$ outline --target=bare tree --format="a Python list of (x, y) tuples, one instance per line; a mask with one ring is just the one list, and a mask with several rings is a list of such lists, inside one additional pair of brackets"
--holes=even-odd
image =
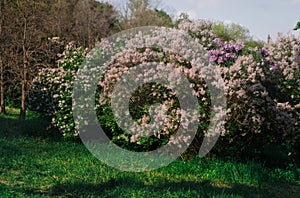
[(6, 100), (5, 95), (6, 91), (5, 87), (6, 79), (5, 73), (7, 73), (5, 63), (4, 61), (5, 57), (5, 46), (7, 43), (6, 37), (7, 33), (5, 26), (5, 19), (7, 19), (7, 13), (5, 12), (6, 0), (0, 0), (0, 114), (6, 114)]
[(100, 40), (101, 38), (106, 37), (111, 34), (114, 29), (117, 22), (117, 11), (110, 5), (106, 3), (103, 3), (92, 0), (79, 0), (76, 5), (74, 9), (74, 17), (75, 25), (73, 29), (76, 34), (76, 38), (81, 41), (83, 45), (90, 48), (94, 46), (95, 42)]
[(26, 115), (26, 100), (31, 87), (32, 80), (37, 74), (40, 69), (46, 67), (56, 67), (57, 54), (62, 52), (65, 44), (70, 41), (75, 40), (81, 45), (88, 47), (93, 46), (95, 42), (108, 35), (117, 28), (118, 14), (114, 7), (108, 4), (98, 2), (94, 0), (17, 0), (13, 1), (5, 0), (0, 0), (0, 83), (0, 112), (5, 113), (5, 91), (10, 98), (17, 99), (21, 106), (20, 118), (24, 119)]
[(48, 65), (42, 61), (45, 50), (43, 50), (44, 44), (48, 39), (44, 24), (46, 20), (45, 16), (47, 13), (47, 0), (30, 1), (32, 0), (17, 0), (12, 3), (16, 16), (13, 22), (15, 27), (14, 32), (13, 42), (11, 42), (15, 45), (16, 55), (14, 69), (14, 73), (17, 81), (21, 84), (20, 88), (21, 94), (21, 103), (20, 118), (25, 120), (26, 112), (26, 101), (31, 81), (35, 76), (40, 67)]
[(0, 58), (0, 114), (6, 114), (5, 98), (5, 94), (4, 79), (4, 67), (1, 55)]
[(52, 13), (47, 16), (47, 28), (52, 37), (58, 37), (62, 40), (69, 42), (73, 40), (74, 40), (74, 36), (72, 32), (75, 22), (73, 17), (73, 13), (78, 0), (52, 0), (50, 4), (48, 5), (51, 12)]
[[(0, 52), (0, 114), (4, 114), (6, 113), (5, 106), (5, 99), (4, 78), (4, 71), (3, 58), (3, 54), (4, 50), (3, 45), (1, 45)], [(0, 38), (3, 38), (4, 38), (4, 36), (2, 32), (4, 19), (4, 0), (1, 0), (0, 5)], [(1, 43), (2, 43), (2, 39), (1, 39)]]

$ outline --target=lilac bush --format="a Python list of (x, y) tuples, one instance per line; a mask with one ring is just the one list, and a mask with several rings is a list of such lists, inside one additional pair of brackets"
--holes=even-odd
[[(188, 63), (185, 59), (171, 52), (166, 55), (166, 52), (158, 52), (153, 49), (146, 48), (141, 51), (128, 51), (120, 56), (115, 58), (109, 66), (104, 78), (99, 82), (99, 86), (104, 90), (100, 93), (99, 102), (99, 107), (101, 108), (111, 106), (111, 97), (116, 83), (120, 80), (121, 76), (131, 68), (137, 65), (155, 62), (164, 66), (165, 63), (177, 70), (184, 73), (192, 83), (191, 85), (194, 89), (194, 93), (199, 99), (202, 105), (200, 110), (201, 122), (204, 125), (209, 122), (209, 114), (206, 114), (209, 108), (209, 101), (204, 81), (197, 75), (195, 75), (193, 65), (190, 69), (183, 63)], [(119, 142), (123, 140), (138, 145), (147, 145), (146, 151), (154, 146), (159, 146), (171, 140), (176, 131), (178, 130), (180, 118), (183, 113), (173, 92), (158, 84), (146, 84), (131, 96), (131, 114), (142, 127), (150, 121), (150, 116), (147, 112), (149, 111), (149, 106), (154, 103), (162, 103), (167, 113), (168, 111), (168, 116), (164, 118), (164, 122), (162, 130), (158, 133), (155, 133), (151, 138), (146, 138), (127, 134), (126, 132), (116, 128), (113, 131), (114, 139)], [(102, 110), (102, 115), (99, 115), (100, 119), (107, 117)], [(204, 134), (207, 129), (208, 128), (203, 126), (202, 131)], [(136, 78), (146, 78), (146, 76), (140, 75)], [(154, 129), (149, 129), (149, 131), (154, 131)], [(120, 97), (121, 101), (124, 97)], [(124, 141), (121, 145), (125, 145)], [(157, 114), (163, 117), (163, 115)], [(129, 128), (134, 126), (128, 126)]]
[[(235, 147), (235, 151), (246, 148), (252, 144), (259, 136), (261, 145), (272, 142), (288, 146), (296, 147), (300, 140), (299, 123), (299, 38), (292, 36), (284, 36), (280, 35), (278, 40), (267, 45), (262, 49), (245, 49), (245, 45), (241, 42), (234, 43), (233, 41), (225, 43), (211, 35), (210, 38), (210, 44), (204, 43), (208, 48), (210, 56), (210, 61), (215, 63), (222, 68), (222, 76), (225, 80), (227, 92), (227, 101), (228, 105), (226, 123), (226, 129), (222, 132), (223, 137), (219, 143), (220, 147), (220, 152), (228, 146)], [(197, 39), (205, 36), (204, 31), (198, 30), (194, 27), (204, 27), (191, 23), (184, 25), (186, 31), (190, 32)]]
[(223, 68), (224, 73), (223, 73), (227, 87), (228, 112), (226, 122), (226, 129), (223, 139), (227, 139), (227, 142), (236, 146), (240, 144), (240, 148), (245, 148), (255, 142), (256, 142), (258, 137), (260, 137), (260, 146), (269, 143), (275, 143), (285, 145), (289, 144), (290, 145), (297, 146), (296, 142), (299, 142), (299, 130), (296, 112), (287, 104), (283, 105), (277, 102), (269, 95), (269, 87), (265, 86), (265, 82), (268, 81), (268, 77), (264, 72), (265, 67), (273, 68), (272, 66), (262, 65), (256, 61), (257, 59), (252, 54), (248, 55), (240, 56), (232, 66), (228, 68), (226, 67)]
[(276, 117), (274, 117), (273, 132), (276, 132), (279, 142), (282, 142), (299, 147), (300, 137), (300, 129), (299, 125), (300, 119), (300, 38), (292, 34), (286, 35), (278, 34), (278, 39), (275, 41), (271, 41), (267, 44), (266, 44), (262, 50), (262, 54), (265, 56), (267, 64), (271, 65), (265, 73), (268, 77), (268, 79), (265, 83), (269, 90), (270, 95), (274, 101), (278, 113)]
[[(285, 36), (279, 33), (277, 41), (271, 41), (267, 44), (265, 46), (263, 50), (267, 53), (268, 62), (269, 61), (273, 62), (273, 67), (270, 69), (277, 71), (277, 77), (276, 88), (274, 98), (279, 102), (288, 102), (292, 105), (295, 106), (300, 104), (300, 39), (293, 35)], [(270, 76), (271, 78), (274, 76)]]
[[(259, 139), (260, 144), (274, 142), (278, 144), (297, 146), (300, 140), (299, 131), (299, 58), (299, 39), (292, 36), (280, 36), (277, 41), (269, 43), (262, 49), (246, 49), (242, 42), (223, 42), (214, 35), (209, 21), (200, 20), (195, 22), (183, 22), (178, 26), (179, 30), (186, 32), (190, 35), (208, 51), (211, 63), (215, 63), (214, 70), (219, 70), (224, 81), (227, 100), (227, 114), (225, 126), (222, 130), (222, 136), (215, 151), (220, 153), (227, 149), (233, 148), (235, 153), (241, 152)], [(161, 103), (168, 113), (168, 116), (164, 118), (164, 128), (150, 138), (144, 138), (132, 135), (119, 128), (110, 108), (111, 98), (114, 86), (121, 76), (131, 68), (139, 64), (148, 64), (152, 62), (159, 64), (166, 64), (183, 73), (189, 80), (200, 105), (199, 131), (196, 142), (200, 142), (208, 128), (210, 116), (210, 95), (206, 84), (200, 74), (195, 71), (195, 62), (173, 52), (152, 48), (145, 48), (141, 49), (129, 49), (125, 52), (114, 57), (105, 68), (105, 74), (100, 80), (98, 84), (96, 111), (101, 124), (108, 132), (111, 139), (125, 147), (146, 150), (160, 146), (171, 140), (178, 127), (178, 123), (182, 113), (175, 95), (169, 90), (157, 84), (146, 84), (131, 97), (131, 115), (142, 126), (150, 122), (149, 107), (154, 103)], [(72, 88), (76, 72), (86, 55), (86, 51), (71, 44), (67, 46), (66, 51), (61, 57), (58, 68), (43, 70), (35, 80), (33, 89), (32, 108), (48, 115), (52, 120), (52, 124), (60, 130), (64, 136), (69, 138), (78, 136), (72, 115)], [(180, 49), (188, 54), (190, 49)], [(142, 99), (147, 105), (139, 103)], [(161, 43), (163, 40), (165, 35), (161, 35)]]

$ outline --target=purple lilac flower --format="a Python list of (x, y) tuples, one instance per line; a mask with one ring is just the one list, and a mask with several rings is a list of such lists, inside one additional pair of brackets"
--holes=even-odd
[(217, 44), (217, 45), (221, 47), (223, 44), (221, 40), (222, 39), (216, 38), (215, 41)]
[(271, 66), (270, 70), (278, 70), (279, 68), (279, 67), (276, 63), (272, 63), (272, 68)]
[(224, 62), (222, 57), (220, 56), (218, 59), (218, 64), (222, 64)]
[(241, 45), (235, 45), (235, 49), (237, 53), (238, 52), (242, 51), (245, 47), (245, 45), (243, 44), (239, 44)]
[(225, 59), (226, 58), (228, 59), (232, 57), (232, 54), (228, 53), (226, 53), (225, 55)]
[(265, 49), (261, 49), (260, 54), (264, 57), (268, 57), (269, 55), (269, 54)]
[(217, 56), (210, 56), (210, 58), (209, 62), (212, 63), (213, 63), (218, 59)]
[(232, 42), (227, 43), (223, 44), (219, 38), (215, 39), (216, 42), (219, 46), (219, 48), (211, 50), (207, 53), (210, 55), (210, 62), (216, 62), (219, 64), (221, 64), (231, 60), (232, 59), (236, 59), (237, 57), (237, 53), (243, 50), (245, 46), (244, 44), (235, 44)]

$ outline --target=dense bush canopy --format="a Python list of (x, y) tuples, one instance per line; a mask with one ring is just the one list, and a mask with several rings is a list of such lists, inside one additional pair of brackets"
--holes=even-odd
[[(222, 41), (216, 37), (213, 31), (211, 22), (200, 20), (195, 22), (182, 21), (177, 28), (186, 32), (205, 48), (210, 56), (210, 61), (216, 69), (221, 71), (221, 75), (225, 83), (225, 90), (227, 99), (226, 120), (221, 136), (214, 150), (218, 154), (232, 152), (236, 155), (244, 151), (255, 152), (266, 145), (276, 144), (285, 148), (294, 155), (299, 146), (300, 140), (299, 122), (300, 114), (299, 110), (300, 76), (300, 39), (291, 35), (280, 35), (276, 41), (271, 41), (262, 48), (249, 48), (241, 41)], [(176, 54), (158, 49), (147, 48), (126, 51), (121, 57), (116, 57), (110, 63), (104, 77), (100, 78), (96, 98), (97, 102), (96, 109), (99, 121), (109, 137), (117, 144), (128, 149), (140, 151), (147, 151), (152, 150), (167, 143), (176, 132), (181, 114), (177, 109), (181, 109), (171, 91), (157, 84), (146, 84), (132, 97), (131, 110), (132, 117), (141, 125), (149, 123), (150, 118), (148, 112), (151, 105), (156, 102), (167, 105), (169, 114), (163, 129), (160, 133), (147, 138), (130, 135), (118, 126), (110, 108), (110, 96), (113, 86), (128, 69), (138, 64), (146, 64), (152, 62), (168, 64), (180, 69), (188, 78), (191, 83), (197, 97), (200, 108), (199, 130), (189, 152), (195, 154), (203, 137), (208, 129), (210, 114), (210, 97), (207, 86), (199, 74), (194, 74), (193, 63)], [(31, 100), (31, 108), (47, 114), (52, 121), (53, 126), (57, 127), (66, 138), (75, 138), (79, 136), (72, 116), (72, 88), (76, 72), (86, 57), (87, 51), (71, 43), (67, 47), (59, 62), (59, 67), (52, 69), (45, 69), (40, 71), (39, 75), (35, 80)], [(145, 104), (139, 103), (146, 97)]]

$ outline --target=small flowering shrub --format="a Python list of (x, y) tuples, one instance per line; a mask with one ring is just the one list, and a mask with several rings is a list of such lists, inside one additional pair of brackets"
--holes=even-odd
[(72, 95), (74, 78), (77, 70), (82, 63), (85, 58), (87, 51), (80, 47), (78, 49), (72, 42), (67, 45), (65, 50), (63, 54), (59, 54), (60, 58), (57, 68), (47, 68), (40, 71), (38, 77), (34, 81), (31, 93), (31, 97), (29, 98), (30, 104), (30, 109), (34, 110), (49, 118), (55, 128), (59, 129), (66, 138), (74, 138), (74, 136), (77, 136), (74, 123), (72, 112)]

